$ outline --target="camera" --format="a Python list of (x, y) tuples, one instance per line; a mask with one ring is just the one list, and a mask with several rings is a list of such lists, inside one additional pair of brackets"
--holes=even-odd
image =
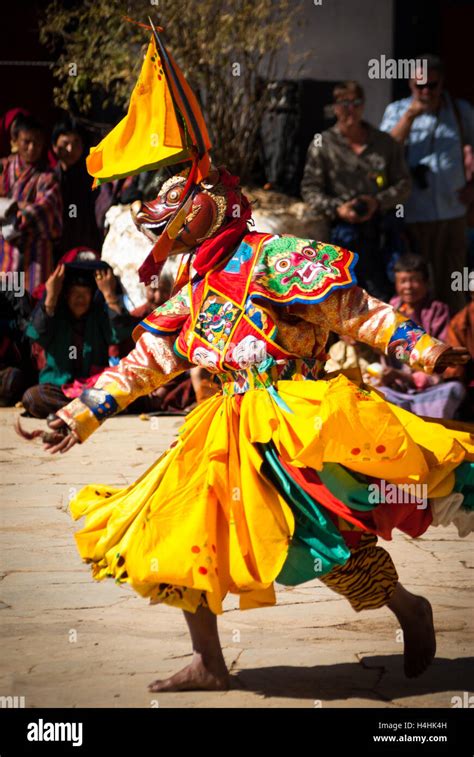
[(366, 215), (369, 209), (369, 207), (366, 201), (360, 199), (353, 205), (353, 209), (356, 214), (360, 217), (362, 217)]
[(427, 189), (429, 185), (428, 179), (428, 175), (430, 171), (429, 166), (423, 164), (419, 164), (409, 170), (416, 186), (420, 189)]

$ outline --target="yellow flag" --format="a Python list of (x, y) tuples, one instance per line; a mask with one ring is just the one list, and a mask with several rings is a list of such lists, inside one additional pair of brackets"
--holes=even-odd
[[(87, 159), (87, 171), (100, 183), (126, 177), (143, 171), (155, 169), (160, 166), (191, 159), (193, 146), (189, 142), (189, 131), (185, 129), (182, 114), (176, 112), (164, 67), (152, 35), (139, 78), (131, 97), (128, 113), (96, 147), (92, 148)], [(185, 79), (174, 62), (174, 67), (181, 81)], [(210, 147), (208, 136), (205, 131), (206, 147)], [(200, 110), (193, 95), (195, 109)]]

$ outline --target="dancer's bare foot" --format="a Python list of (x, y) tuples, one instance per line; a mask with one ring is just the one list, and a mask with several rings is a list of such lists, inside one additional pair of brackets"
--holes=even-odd
[(168, 679), (154, 681), (148, 687), (150, 692), (170, 692), (200, 690), (219, 691), (228, 690), (230, 687), (230, 678), (225, 664), (221, 661), (205, 665), (200, 655), (195, 654), (191, 663)]
[(406, 676), (410, 678), (419, 676), (427, 669), (434, 659), (436, 651), (436, 641), (431, 604), (426, 598), (412, 594), (406, 590), (399, 582), (388, 605), (400, 622), (403, 631), (404, 641), (404, 668)]
[(230, 680), (218, 635), (216, 615), (204, 606), (199, 606), (194, 614), (184, 610), (184, 614), (190, 633), (193, 646), (193, 657), (190, 664), (174, 675), (167, 679), (155, 681), (148, 686), (150, 692), (165, 692), (199, 690), (222, 691), (230, 688)]

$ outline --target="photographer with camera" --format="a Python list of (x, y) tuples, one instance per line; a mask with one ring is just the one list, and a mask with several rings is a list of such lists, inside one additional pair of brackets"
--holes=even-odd
[(452, 290), (452, 272), (463, 270), (467, 263), (466, 217), (474, 208), (473, 157), (474, 135), (474, 110), (468, 102), (453, 98), (444, 87), (444, 69), (440, 59), (432, 54), (417, 57), (425, 64), (410, 81), (411, 97), (391, 103), (386, 109), (380, 128), (389, 133), (404, 147), (412, 178), (413, 188), (405, 207), (405, 218), (412, 251), (422, 255), (430, 266), (433, 280), (433, 296), (449, 305), (452, 315), (466, 305), (466, 293)]
[(313, 236), (353, 250), (359, 254), (357, 274), (360, 285), (377, 298), (387, 301), (392, 293), (386, 270), (389, 259), (394, 250), (400, 251), (402, 243), (393, 209), (408, 198), (411, 184), (409, 173), (403, 155), (403, 148), (390, 136), (378, 130), (362, 119), (365, 98), (362, 87), (356, 81), (346, 81), (334, 86), (332, 110), (336, 118), (336, 124), (321, 134), (317, 134), (309, 147), (301, 190), (308, 212), (315, 224)]

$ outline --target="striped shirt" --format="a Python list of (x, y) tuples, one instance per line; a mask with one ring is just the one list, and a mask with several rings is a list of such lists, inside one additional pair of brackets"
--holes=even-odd
[(25, 288), (31, 292), (38, 285), (46, 281), (53, 269), (53, 251), (54, 241), (60, 237), (62, 229), (62, 203), (59, 183), (53, 171), (39, 164), (25, 164), (16, 153), (0, 160), (0, 196), (10, 198), (25, 205), (19, 210), (22, 216), (21, 227), (21, 237), (11, 242), (7, 242), (0, 233), (0, 272), (20, 271), (25, 273)]

